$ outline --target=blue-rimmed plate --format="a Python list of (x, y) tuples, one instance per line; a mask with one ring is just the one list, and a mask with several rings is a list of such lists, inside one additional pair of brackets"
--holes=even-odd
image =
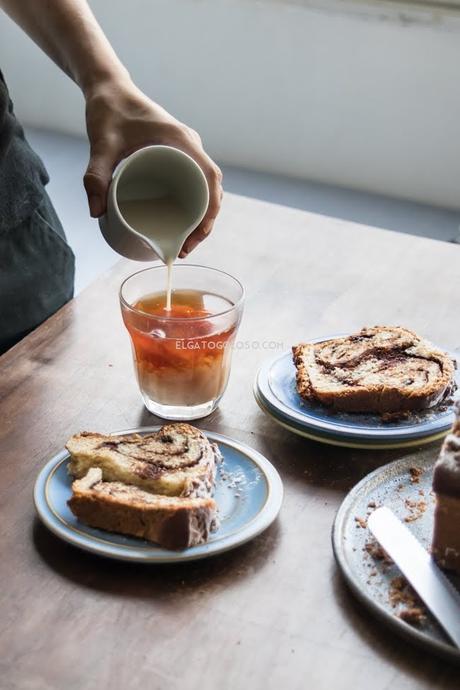
[(349, 438), (331, 434), (329, 435), (299, 424), (298, 425), (286, 418), (282, 416), (274, 410), (268, 408), (255, 389), (254, 394), (257, 403), (262, 411), (275, 422), (284, 428), (304, 438), (326, 444), (335, 446), (361, 449), (382, 450), (419, 446), (423, 444), (431, 443), (444, 437), (446, 433), (445, 431), (437, 434), (422, 437), (417, 439), (401, 440), (392, 441), (387, 439), (380, 440), (376, 439), (369, 440), (357, 438)]
[[(210, 440), (217, 443), (223, 456), (223, 463), (217, 473), (215, 497), (219, 507), (220, 528), (210, 536), (208, 543), (177, 552), (165, 550), (146, 541), (91, 528), (79, 522), (66, 505), (71, 495), (71, 478), (67, 472), (69, 454), (65, 449), (49, 460), (37, 478), (34, 491), (35, 506), (41, 520), (55, 534), (72, 545), (100, 555), (122, 560), (150, 563), (168, 563), (188, 561), (204, 558), (230, 550), (252, 539), (266, 529), (276, 518), (281, 507), (283, 496), (283, 487), (278, 472), (266, 458), (246, 445), (216, 433), (203, 431)], [(160, 426), (119, 431), (115, 434), (146, 433), (157, 431)]]
[[(391, 421), (383, 421), (381, 416), (376, 414), (363, 414), (335, 412), (322, 405), (305, 401), (297, 393), (295, 379), (295, 368), (293, 364), (291, 352), (286, 352), (264, 363), (257, 374), (255, 385), (255, 394), (268, 412), (298, 430), (338, 440), (346, 440), (351, 443), (355, 441), (376, 444), (406, 442), (424, 439), (433, 440), (442, 436), (451, 426), (453, 419), (452, 403), (442, 404), (429, 410), (412, 413), (409, 417)], [(460, 370), (456, 374), (458, 384), (460, 389)], [(311, 342), (321, 342), (327, 338), (322, 338)], [(458, 359), (458, 355), (451, 353), (452, 357)]]

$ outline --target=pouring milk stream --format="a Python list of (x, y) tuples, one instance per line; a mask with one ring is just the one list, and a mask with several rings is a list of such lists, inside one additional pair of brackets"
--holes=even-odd
[(119, 209), (126, 222), (136, 231), (150, 241), (161, 259), (167, 264), (167, 295), (166, 308), (169, 312), (171, 308), (172, 266), (182, 248), (184, 229), (188, 229), (188, 220), (187, 213), (179, 206), (177, 201), (167, 197), (155, 199), (150, 198), (123, 200), (119, 200)]
[(172, 267), (186, 239), (199, 224), (205, 215), (209, 201), (209, 192), (206, 179), (200, 167), (190, 156), (175, 148), (166, 146), (149, 146), (133, 153), (121, 163), (114, 176), (109, 189), (106, 214), (100, 220), (101, 230), (106, 240), (115, 251), (128, 258), (143, 261), (150, 261), (160, 258), (167, 266), (166, 310), (171, 310), (172, 276)]

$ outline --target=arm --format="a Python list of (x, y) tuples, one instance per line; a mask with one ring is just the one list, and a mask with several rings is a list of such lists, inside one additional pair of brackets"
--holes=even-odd
[(37, 8), (37, 0), (0, 0), (0, 5), (10, 16), (80, 88), (86, 101), (86, 119), (90, 148), (90, 160), (84, 179), (91, 215), (96, 218), (105, 212), (107, 191), (114, 168), (121, 159), (135, 150), (149, 144), (164, 144), (177, 147), (193, 157), (205, 173), (210, 191), (210, 202), (205, 218), (186, 242), (180, 256), (183, 257), (210, 233), (219, 210), (222, 194), (220, 170), (204, 151), (199, 135), (168, 113), (159, 105), (152, 101), (136, 87), (127, 71), (119, 60), (87, 4), (86, 0), (43, 0)]

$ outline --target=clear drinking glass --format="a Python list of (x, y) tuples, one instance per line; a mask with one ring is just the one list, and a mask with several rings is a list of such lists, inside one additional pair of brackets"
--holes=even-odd
[(121, 285), (120, 300), (123, 319), (131, 339), (136, 375), (143, 400), (149, 411), (165, 419), (176, 420), (191, 420), (206, 416), (215, 409), (226, 388), (231, 366), (232, 348), (243, 311), (244, 289), (238, 280), (225, 272), (203, 266), (180, 264), (173, 267), (172, 311), (168, 312), (164, 309), (167, 268), (162, 265), (142, 270), (128, 277)]

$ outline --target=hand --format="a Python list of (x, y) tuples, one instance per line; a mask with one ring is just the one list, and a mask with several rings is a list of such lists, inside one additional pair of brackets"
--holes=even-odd
[(204, 151), (200, 137), (196, 132), (174, 118), (160, 106), (152, 101), (129, 80), (110, 82), (97, 83), (86, 96), (86, 113), (87, 129), (90, 145), (90, 160), (84, 179), (84, 185), (87, 193), (91, 216), (98, 217), (105, 213), (107, 193), (114, 169), (121, 160), (134, 151), (144, 146), (158, 144), (174, 146), (190, 155), (199, 165), (205, 174), (209, 188), (210, 198), (206, 215), (200, 224), (187, 239), (179, 255), (182, 259), (210, 234), (221, 204), (222, 194), (222, 174), (219, 168)]

